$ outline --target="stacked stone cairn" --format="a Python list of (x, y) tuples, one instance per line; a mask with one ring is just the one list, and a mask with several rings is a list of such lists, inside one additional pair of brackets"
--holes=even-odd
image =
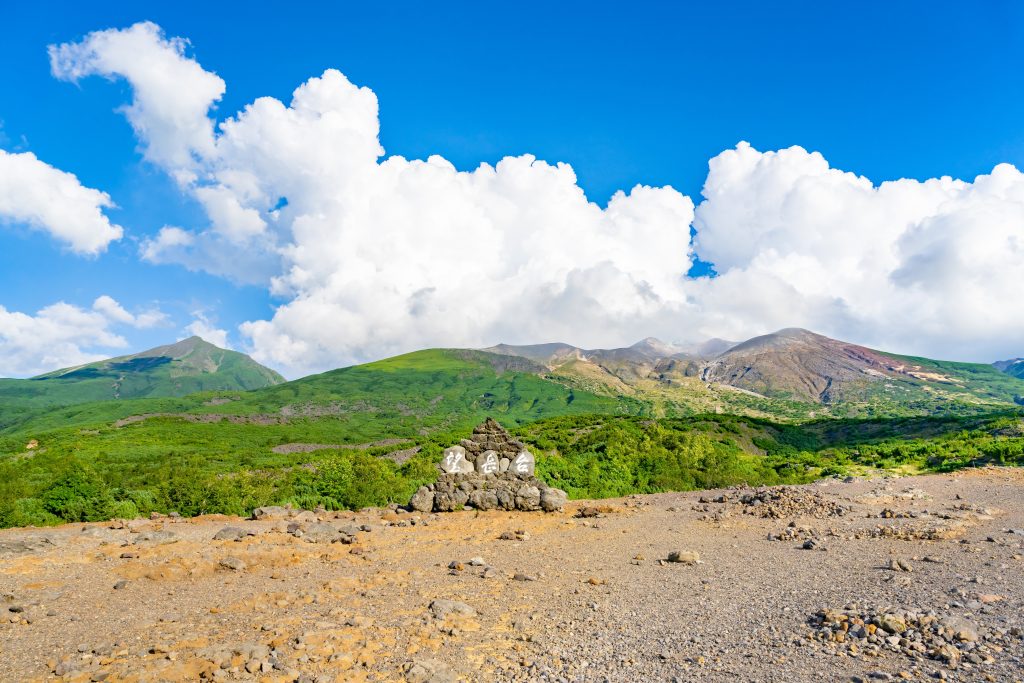
[(421, 512), (440, 512), (461, 510), (467, 507), (483, 510), (557, 511), (562, 509), (568, 498), (564, 491), (549, 486), (535, 476), (535, 459), (522, 442), (512, 438), (498, 422), (489, 417), (485, 422), (475, 428), (470, 438), (446, 449), (439, 464), (440, 474), (436, 482), (428, 486), (422, 486), (413, 496), (409, 504), (412, 509)]

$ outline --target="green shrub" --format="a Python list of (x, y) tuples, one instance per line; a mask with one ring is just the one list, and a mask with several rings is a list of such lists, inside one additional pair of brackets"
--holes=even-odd
[(0, 511), (0, 524), (5, 527), (18, 526), (49, 526), (60, 524), (62, 520), (47, 510), (44, 506), (42, 501), (36, 498), (22, 498), (17, 500), (6, 510)]
[(353, 469), (351, 460), (345, 452), (327, 458), (317, 463), (313, 486), (322, 500), (324, 505), (330, 509), (336, 509), (345, 508), (353, 481)]
[(109, 519), (109, 511), (114, 501), (110, 491), (102, 479), (90, 468), (78, 462), (72, 462), (64, 474), (43, 490), (40, 497), (44, 509), (51, 514), (66, 521), (97, 521)]
[(139, 509), (133, 501), (129, 500), (117, 500), (112, 503), (108, 509), (108, 514), (110, 518), (119, 519), (134, 519), (139, 517)]

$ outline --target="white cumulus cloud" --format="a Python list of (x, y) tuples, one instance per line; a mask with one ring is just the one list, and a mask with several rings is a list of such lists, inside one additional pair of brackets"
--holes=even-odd
[(114, 206), (111, 198), (104, 192), (83, 186), (76, 176), (46, 164), (30, 152), (10, 153), (0, 149), (0, 222), (24, 224), (32, 228), (46, 231), (53, 237), (65, 243), (77, 254), (96, 255), (104, 251), (110, 243), (122, 237), (123, 229), (109, 220), (103, 211)]
[(140, 329), (145, 329), (167, 324), (168, 316), (162, 311), (157, 308), (151, 308), (138, 314), (133, 314), (124, 309), (122, 305), (108, 295), (102, 295), (94, 301), (92, 308), (103, 315), (112, 322), (127, 325)]
[(104, 295), (96, 299), (91, 308), (84, 308), (61, 301), (42, 308), (33, 315), (8, 309), (0, 304), (0, 377), (24, 377), (82, 364), (109, 357), (112, 350), (124, 350), (129, 344), (114, 328), (120, 326), (149, 327), (163, 323), (167, 317), (157, 309), (151, 309), (136, 315), (126, 311), (114, 298)]
[[(177, 264), (263, 285), (283, 302), (270, 319), (244, 322), (239, 328), (257, 358), (294, 375), (428, 346), (462, 346), (564, 340), (590, 346), (621, 344), (649, 334), (680, 341), (715, 336), (737, 339), (795, 325), (885, 348), (961, 359), (1019, 355), (1024, 344), (1024, 208), (1021, 172), (1005, 164), (969, 182), (947, 178), (882, 182), (831, 168), (823, 156), (798, 147), (762, 153), (744, 142), (712, 159), (700, 206), (670, 187), (639, 187), (615, 194), (604, 208), (586, 198), (571, 167), (523, 155), (461, 171), (439, 155), (421, 161), (386, 155), (380, 144), (377, 96), (333, 69), (298, 86), (288, 103), (264, 96), (217, 124), (209, 112), (225, 91), (223, 81), (185, 54), (185, 41), (166, 37), (151, 23), (102, 32), (51, 50), (54, 74), (73, 80), (91, 74), (128, 79), (135, 94), (127, 113), (147, 157), (177, 179), (205, 207), (210, 225), (194, 230), (168, 226), (141, 247), (143, 259)], [(695, 252), (715, 266), (718, 277), (686, 278)]]
[(213, 123), (206, 115), (210, 106), (222, 96), (226, 85), (218, 76), (204, 70), (194, 61), (183, 56), (188, 42), (180, 38), (164, 39), (161, 28), (150, 22), (141, 22), (123, 30), (107, 30), (90, 33), (80, 42), (49, 46), (51, 72), (58, 78), (74, 82), (91, 75), (126, 78), (133, 84), (134, 100), (123, 111), (140, 139), (145, 143), (144, 152), (147, 159), (168, 169), (182, 183), (194, 178), (195, 157), (209, 155), (213, 148)]
[(943, 177), (921, 181), (905, 179), (874, 184), (869, 179), (833, 169), (821, 155), (797, 147), (762, 153), (743, 143), (711, 160), (703, 201), (696, 210), (696, 250), (715, 265), (721, 277), (696, 283), (702, 324), (735, 338), (760, 330), (797, 325), (884, 348), (937, 356), (979, 360), (1004, 355), (1024, 345), (1024, 173), (1005, 163), (969, 182)]
[(193, 314), (194, 320), (185, 328), (186, 334), (198, 336), (208, 342), (225, 349), (233, 349), (228, 340), (228, 334), (227, 330), (216, 327), (215, 323), (202, 311), (195, 311)]
[[(526, 154), (464, 172), (437, 155), (424, 161), (382, 156), (376, 95), (331, 69), (299, 86), (288, 103), (261, 97), (221, 124), (211, 140), (196, 112), (218, 100), (223, 88), (210, 87), (212, 76), (183, 54), (183, 41), (165, 39), (157, 28), (149, 24), (91, 34), (83, 42), (54, 48), (54, 73), (74, 79), (91, 73), (128, 79), (136, 95), (128, 114), (150, 158), (187, 185), (206, 209), (212, 225), (199, 233), (169, 227), (143, 246), (143, 257), (156, 262), (176, 261), (246, 281), (261, 281), (285, 301), (270, 320), (247, 321), (241, 328), (259, 359), (297, 373), (433, 345), (476, 345), (570, 335), (610, 343), (645, 322), (686, 304), (679, 275), (689, 269), (692, 201), (671, 188), (637, 187), (613, 197), (605, 210), (587, 199), (568, 164), (549, 164)], [(157, 103), (177, 96), (189, 92), (188, 125), (168, 126)], [(140, 63), (158, 63), (178, 75), (172, 82), (158, 70), (129, 68), (122, 56), (128, 52)]]

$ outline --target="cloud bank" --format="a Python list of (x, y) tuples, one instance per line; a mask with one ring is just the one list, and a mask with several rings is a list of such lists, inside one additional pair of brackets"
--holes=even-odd
[[(868, 179), (832, 168), (821, 155), (798, 147), (763, 153), (742, 144), (712, 159), (702, 202), (695, 213), (696, 247), (701, 256), (714, 262), (721, 276), (703, 283), (697, 294), (702, 303), (704, 324), (734, 335), (744, 333), (749, 319), (769, 329), (796, 324), (862, 343), (947, 358), (994, 359), (1024, 345), (1024, 173), (1005, 163), (967, 183), (946, 177), (921, 181), (904, 179), (875, 185)], [(739, 300), (749, 310), (736, 316)]]
[[(700, 206), (672, 188), (639, 186), (614, 195), (604, 208), (586, 198), (571, 167), (522, 155), (462, 172), (438, 155), (420, 161), (385, 155), (380, 142), (376, 94), (332, 69), (299, 85), (288, 103), (264, 96), (217, 124), (209, 113), (225, 91), (223, 81), (186, 54), (187, 44), (146, 23), (87, 35), (82, 41), (50, 48), (53, 74), (73, 81), (92, 74), (129, 81), (135, 97), (125, 111), (146, 158), (162, 168), (205, 207), (210, 225), (195, 230), (169, 226), (142, 246), (142, 257), (156, 263), (174, 263), (265, 286), (283, 302), (270, 319), (245, 322), (239, 328), (256, 358), (294, 375), (423, 347), (566, 340), (589, 346), (617, 345), (651, 334), (675, 341), (717, 336), (737, 339), (793, 325), (885, 348), (960, 359), (1019, 354), (1024, 341), (1024, 177), (1006, 164), (970, 182), (945, 178), (880, 183), (832, 168), (822, 156), (797, 147), (762, 154), (744, 142), (712, 159)], [(686, 278), (695, 253), (715, 265), (719, 277)]]

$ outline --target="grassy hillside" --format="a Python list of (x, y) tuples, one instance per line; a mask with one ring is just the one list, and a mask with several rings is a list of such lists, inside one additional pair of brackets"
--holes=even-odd
[(973, 409), (984, 411), (996, 409), (1001, 406), (1024, 405), (1024, 381), (998, 371), (990, 365), (939, 360), (877, 352), (881, 356), (892, 359), (899, 366), (906, 366), (907, 370), (894, 379), (871, 383), (864, 386), (862, 401), (876, 410), (887, 410), (892, 414), (905, 405), (903, 414), (933, 414), (943, 412), (969, 413)]
[(512, 425), (557, 415), (585, 413), (648, 414), (649, 404), (626, 397), (602, 396), (547, 380), (536, 373), (540, 368), (523, 359), (498, 356), (482, 352), (458, 350), (426, 350), (364, 365), (336, 370), (255, 391), (209, 392), (178, 398), (158, 398), (93, 402), (52, 409), (26, 420), (13, 422), (0, 429), (0, 451), (21, 448), (30, 438), (48, 442), (50, 432), (77, 431), (81, 426), (104, 428), (128, 417), (148, 415), (184, 415), (183, 419), (230, 420), (262, 424), (286, 424), (320, 423), (339, 439), (369, 439), (413, 435), (475, 423), (491, 414)]

